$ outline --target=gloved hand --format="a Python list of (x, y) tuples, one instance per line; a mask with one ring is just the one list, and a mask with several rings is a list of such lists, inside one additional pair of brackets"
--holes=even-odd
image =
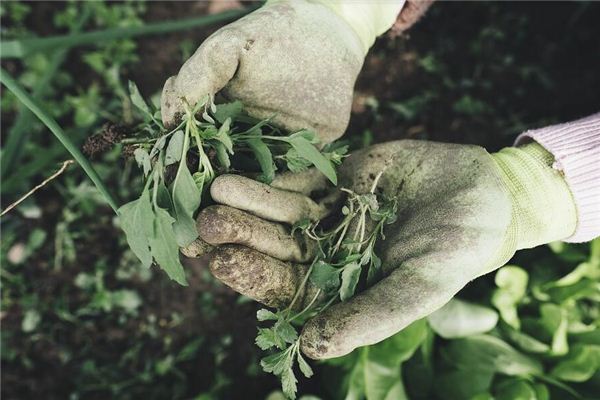
[(262, 119), (274, 116), (273, 123), (287, 130), (312, 129), (319, 135), (323, 144), (333, 141), (344, 133), (349, 119), (355, 81), (363, 63), (366, 52), (376, 37), (391, 26), (402, 6), (403, 0), (379, 3), (349, 4), (328, 0), (270, 1), (260, 9), (222, 28), (209, 37), (182, 67), (177, 76), (169, 78), (164, 85), (161, 101), (162, 119), (166, 126), (174, 126), (183, 110), (183, 99), (193, 105), (207, 95), (213, 96), (219, 91), (228, 99), (242, 101), (247, 112), (252, 116)]
[[(508, 148), (490, 156), (482, 147), (406, 140), (377, 145), (355, 153), (346, 160), (340, 169), (340, 184), (360, 194), (368, 192), (376, 175), (383, 170), (376, 191), (398, 199), (398, 219), (386, 227), (384, 240), (379, 242), (377, 253), (381, 257), (385, 278), (346, 302), (335, 304), (308, 322), (301, 333), (301, 350), (313, 359), (341, 356), (360, 346), (376, 343), (392, 335), (416, 320), (426, 316), (443, 305), (470, 281), (503, 265), (518, 250), (567, 237), (575, 231), (576, 211), (570, 191), (560, 173), (551, 168), (552, 156), (535, 142), (516, 148)], [(235, 290), (271, 306), (281, 306), (289, 303), (306, 270), (301, 264), (310, 260), (311, 245), (290, 236), (288, 224), (306, 217), (317, 219), (326, 214), (330, 204), (319, 204), (307, 197), (313, 189), (322, 190), (325, 181), (313, 172), (293, 177), (297, 182), (290, 182), (282, 175), (272, 187), (239, 176), (223, 175), (212, 184), (211, 193), (218, 205), (206, 209), (199, 215), (198, 226), (201, 238), (219, 247), (214, 251), (210, 264), (214, 275)]]

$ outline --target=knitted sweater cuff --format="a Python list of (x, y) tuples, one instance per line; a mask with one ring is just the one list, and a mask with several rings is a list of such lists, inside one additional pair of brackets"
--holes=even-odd
[(575, 201), (577, 212), (577, 226), (574, 234), (564, 241), (571, 242), (585, 242), (600, 236), (600, 112), (587, 117), (571, 122), (523, 132), (516, 140), (516, 146), (534, 140), (554, 156), (553, 168), (562, 172)]

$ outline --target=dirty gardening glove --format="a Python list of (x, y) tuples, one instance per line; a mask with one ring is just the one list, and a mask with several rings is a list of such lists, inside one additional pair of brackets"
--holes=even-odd
[[(568, 237), (575, 231), (576, 211), (569, 189), (560, 173), (551, 168), (552, 156), (535, 142), (518, 148), (508, 148), (491, 155), (481, 147), (405, 140), (377, 145), (355, 153), (345, 161), (340, 170), (340, 183), (358, 193), (367, 193), (376, 175), (383, 171), (377, 187), (379, 193), (396, 197), (398, 201), (398, 220), (385, 228), (385, 237), (376, 252), (383, 261), (384, 279), (347, 301), (331, 306), (306, 324), (301, 335), (301, 348), (306, 355), (315, 359), (341, 356), (358, 347), (379, 342), (442, 306), (470, 281), (503, 265), (517, 250)], [(316, 219), (327, 213), (327, 205), (315, 203), (306, 195), (321, 183), (295, 177), (303, 184), (278, 181), (275, 188), (237, 176), (222, 176), (215, 181), (211, 189), (212, 196), (220, 205), (207, 208), (198, 217), (200, 236), (206, 241), (221, 246), (213, 253), (211, 268), (215, 276), (234, 289), (271, 306), (281, 306), (289, 303), (305, 272), (311, 246), (289, 236), (289, 224), (305, 217)], [(297, 189), (297, 193), (280, 188)]]
[(183, 100), (193, 105), (208, 95), (212, 97), (219, 91), (229, 100), (241, 100), (250, 115), (260, 119), (273, 117), (273, 123), (287, 130), (314, 129), (324, 145), (342, 136), (349, 120), (354, 84), (367, 51), (377, 35), (382, 33), (392, 25), (402, 5), (403, 0), (370, 4), (345, 4), (334, 1), (290, 1), (269, 1), (266, 5), (233, 23), (222, 28), (209, 37), (182, 67), (177, 75), (168, 79), (164, 86), (161, 101), (162, 119), (166, 126), (173, 126), (184, 111)]

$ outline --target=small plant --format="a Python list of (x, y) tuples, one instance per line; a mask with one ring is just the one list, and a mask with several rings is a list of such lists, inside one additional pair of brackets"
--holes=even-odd
[[(216, 105), (207, 97), (194, 106), (187, 105), (181, 122), (174, 129), (166, 130), (160, 120), (160, 112), (152, 109), (143, 99), (135, 85), (130, 83), (131, 102), (144, 114), (145, 122), (138, 126), (137, 134), (123, 141), (134, 146), (133, 154), (146, 179), (140, 198), (122, 206), (118, 211), (130, 247), (147, 268), (155, 261), (172, 279), (185, 286), (186, 280), (183, 268), (179, 260), (179, 248), (188, 245), (198, 237), (194, 216), (201, 204), (202, 195), (216, 176), (224, 172), (249, 171), (258, 168), (263, 172), (257, 179), (267, 183), (271, 182), (277, 169), (287, 168), (292, 171), (300, 171), (313, 165), (335, 185), (337, 180), (334, 164), (339, 164), (346, 150), (345, 146), (325, 146), (320, 152), (316, 147), (318, 140), (314, 132), (307, 130), (301, 130), (286, 136), (278, 129), (272, 126), (269, 119), (259, 121), (244, 115), (242, 104), (237, 102)], [(253, 160), (246, 157), (234, 160), (238, 153), (253, 154), (258, 165), (253, 165)]]
[[(259, 321), (272, 321), (272, 327), (260, 328), (255, 343), (263, 350), (276, 349), (276, 352), (262, 359), (261, 366), (267, 372), (273, 373), (281, 379), (283, 392), (290, 398), (294, 398), (297, 390), (297, 380), (294, 373), (294, 365), (296, 360), (300, 370), (307, 378), (313, 375), (312, 369), (300, 353), (300, 340), (297, 328), (293, 325), (301, 326), (302, 322), (324, 310), (338, 300), (345, 301), (353, 297), (362, 274), (366, 276), (367, 284), (371, 284), (381, 276), (381, 260), (375, 253), (375, 245), (378, 239), (384, 238), (383, 227), (395, 221), (397, 205), (395, 200), (385, 199), (378, 199), (374, 192), (381, 173), (376, 178), (369, 193), (361, 195), (346, 189), (340, 189), (348, 194), (346, 205), (342, 208), (343, 220), (334, 228), (326, 231), (320, 228), (320, 222), (301, 221), (294, 226), (294, 230), (300, 230), (318, 244), (318, 253), (309, 268), (305, 278), (289, 306), (285, 309), (274, 312), (264, 309), (258, 310), (257, 317)], [(304, 293), (308, 280), (318, 289), (307, 306), (298, 312), (294, 312), (300, 293)], [(376, 226), (370, 226), (371, 220)]]

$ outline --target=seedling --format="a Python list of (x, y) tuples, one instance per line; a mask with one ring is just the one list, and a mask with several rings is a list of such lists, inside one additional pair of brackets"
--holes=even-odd
[[(300, 352), (300, 340), (297, 329), (309, 318), (313, 317), (327, 308), (337, 300), (346, 301), (355, 294), (361, 275), (366, 275), (367, 285), (375, 282), (381, 275), (381, 259), (374, 253), (377, 240), (384, 237), (383, 230), (385, 225), (395, 222), (397, 206), (395, 199), (379, 199), (374, 192), (381, 173), (376, 178), (369, 193), (361, 195), (347, 189), (340, 189), (348, 194), (346, 204), (342, 209), (343, 218), (337, 226), (330, 230), (322, 230), (320, 222), (301, 221), (294, 226), (294, 230), (300, 230), (318, 244), (318, 252), (290, 305), (285, 309), (274, 312), (264, 309), (258, 310), (257, 317), (259, 321), (271, 321), (272, 327), (260, 328), (255, 343), (263, 350), (276, 349), (274, 353), (261, 360), (261, 365), (266, 372), (273, 373), (281, 379), (283, 392), (290, 398), (294, 398), (297, 390), (297, 381), (294, 371), (295, 360), (301, 372), (308, 378), (313, 375), (313, 371)], [(304, 292), (309, 281), (318, 289), (309, 302), (300, 312), (294, 312), (299, 295)], [(376, 225), (370, 227), (371, 221)]]
[(200, 207), (202, 195), (218, 174), (239, 171), (233, 164), (234, 155), (252, 153), (262, 174), (257, 179), (267, 183), (271, 182), (277, 169), (300, 171), (313, 165), (335, 185), (337, 180), (334, 164), (339, 164), (346, 150), (345, 146), (325, 146), (321, 151), (316, 147), (318, 140), (314, 132), (302, 129), (287, 136), (270, 124), (270, 119), (256, 120), (244, 114), (242, 103), (236, 102), (216, 105), (208, 96), (194, 106), (186, 105), (185, 112), (179, 124), (170, 131), (164, 128), (160, 119), (160, 112), (151, 108), (144, 100), (134, 83), (130, 83), (130, 94), (132, 102), (144, 115), (145, 121), (137, 127), (137, 133), (123, 141), (134, 147), (133, 154), (144, 175), (145, 183), (139, 198), (119, 208), (118, 212), (131, 249), (145, 266), (149, 267), (156, 262), (170, 277), (182, 285), (186, 284), (184, 269), (179, 260), (179, 248), (188, 245), (198, 237), (194, 215)]

